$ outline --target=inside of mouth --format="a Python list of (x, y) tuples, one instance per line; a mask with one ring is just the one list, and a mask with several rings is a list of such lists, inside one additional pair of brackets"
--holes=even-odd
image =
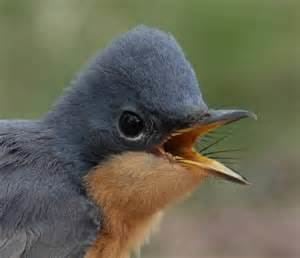
[(208, 130), (203, 128), (202, 129), (198, 128), (191, 128), (173, 133), (164, 143), (161, 147), (163, 151), (164, 152), (169, 155), (176, 159), (182, 159), (191, 160), (196, 162), (200, 162), (201, 157), (203, 157), (200, 152), (197, 152), (194, 147), (196, 144), (197, 140), (201, 138), (204, 134), (208, 133)]
[(221, 163), (216, 160), (210, 158), (196, 151), (195, 147), (194, 147), (198, 139), (201, 139), (201, 137), (219, 127), (219, 125), (209, 125), (205, 127), (194, 128), (178, 131), (172, 134), (160, 147), (160, 153), (180, 163), (180, 164), (193, 169), (197, 168), (207, 175), (210, 174), (220, 177), (227, 180), (242, 184), (249, 184), (249, 182), (243, 177), (231, 169), (225, 166)]

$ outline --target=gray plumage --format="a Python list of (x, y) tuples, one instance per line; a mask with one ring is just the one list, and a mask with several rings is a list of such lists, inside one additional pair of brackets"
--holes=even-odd
[[(190, 122), (196, 116), (208, 110), (202, 99), (194, 72), (174, 38), (170, 35), (155, 29), (139, 26), (115, 40), (85, 67), (48, 114), (36, 121), (0, 121), (0, 257), (10, 258), (27, 257), (33, 258), (48, 257), (54, 258), (75, 257), (82, 257), (85, 251), (95, 238), (97, 233), (101, 228), (101, 208), (98, 208), (87, 198), (82, 180), (91, 168), (109, 156), (129, 150), (147, 150), (159, 142), (172, 129), (183, 126), (182, 121)], [(120, 136), (117, 126), (118, 117), (125, 109), (134, 110), (150, 122), (153, 130), (138, 142), (127, 141)]]

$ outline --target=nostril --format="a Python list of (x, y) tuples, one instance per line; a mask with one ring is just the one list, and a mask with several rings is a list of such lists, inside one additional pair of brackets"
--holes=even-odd
[(211, 115), (210, 113), (206, 113), (202, 115), (201, 118), (202, 119), (206, 119), (212, 116)]

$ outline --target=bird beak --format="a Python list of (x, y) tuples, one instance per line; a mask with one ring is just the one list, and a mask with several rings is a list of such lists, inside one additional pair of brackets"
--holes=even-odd
[(235, 172), (218, 161), (207, 157), (196, 151), (194, 147), (197, 140), (206, 134), (222, 126), (248, 117), (256, 119), (257, 118), (255, 114), (251, 112), (243, 110), (210, 110), (209, 112), (195, 121), (191, 127), (182, 129), (174, 132), (169, 137), (160, 147), (160, 151), (172, 157), (178, 163), (190, 169), (199, 169), (207, 174), (211, 174), (224, 179), (242, 184), (249, 184), (247, 179)]

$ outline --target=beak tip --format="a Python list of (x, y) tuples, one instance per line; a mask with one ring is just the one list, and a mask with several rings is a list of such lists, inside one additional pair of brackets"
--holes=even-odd
[(251, 183), (246, 177), (242, 176), (239, 177), (241, 177), (239, 181), (238, 179), (238, 183), (241, 183), (239, 184), (250, 186), (251, 184)]
[(247, 180), (245, 180), (245, 182), (244, 180), (242, 184), (246, 186), (249, 186), (253, 184)]
[(253, 112), (251, 111), (243, 110), (240, 112), (240, 115), (239, 119), (236, 120), (238, 120), (244, 118), (250, 118), (256, 120), (258, 120), (258, 116)]
[(258, 120), (258, 116), (253, 112), (249, 111), (249, 118), (251, 118), (255, 120)]

